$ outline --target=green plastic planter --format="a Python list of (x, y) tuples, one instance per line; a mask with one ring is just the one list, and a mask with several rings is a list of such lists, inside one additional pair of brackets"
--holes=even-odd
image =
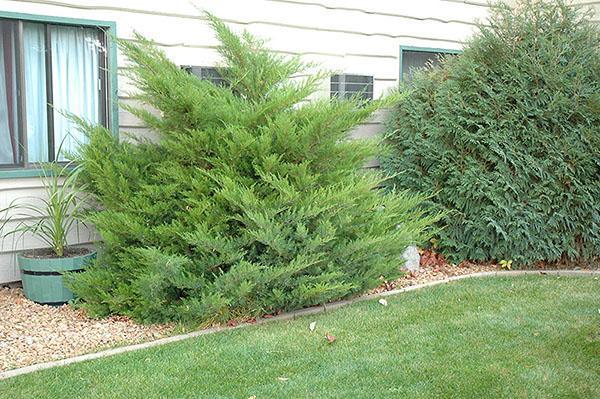
[(29, 299), (37, 303), (51, 305), (61, 305), (75, 298), (74, 294), (64, 286), (62, 274), (67, 271), (78, 271), (83, 269), (96, 255), (95, 250), (88, 253), (71, 257), (59, 258), (42, 258), (28, 257), (21, 254), (18, 257), (24, 294)]

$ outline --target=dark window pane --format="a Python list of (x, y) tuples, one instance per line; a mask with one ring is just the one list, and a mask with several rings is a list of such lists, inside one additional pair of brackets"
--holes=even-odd
[(229, 86), (229, 83), (222, 77), (217, 68), (211, 67), (189, 66), (183, 66), (182, 68), (188, 72), (196, 76), (201, 79), (210, 81), (214, 84), (220, 86)]
[(361, 92), (367, 90), (371, 90), (372, 92), (372, 85), (365, 84), (363, 83), (350, 83), (346, 82), (345, 87), (345, 91), (356, 92)]
[(357, 83), (366, 84), (371, 83), (372, 85), (373, 80), (372, 76), (351, 75), (345, 75), (345, 81), (348, 83)]
[(415, 69), (423, 68), (429, 65), (436, 66), (440, 64), (441, 60), (445, 57), (454, 54), (452, 53), (435, 52), (423, 51), (403, 50), (402, 55), (402, 69), (403, 75), (400, 79), (406, 82), (411, 82)]
[(17, 25), (15, 22), (4, 20), (0, 20), (0, 165), (12, 165), (20, 163), (21, 144), (19, 142), (17, 104), (16, 37)]

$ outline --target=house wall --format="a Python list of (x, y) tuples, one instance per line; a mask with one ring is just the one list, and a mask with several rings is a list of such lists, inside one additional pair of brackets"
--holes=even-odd
[[(380, 0), (365, 1), (361, 0), (181, 0), (157, 1), (123, 0), (0, 0), (0, 11), (111, 21), (116, 22), (118, 38), (130, 39), (135, 30), (155, 40), (175, 63), (182, 65), (212, 66), (219, 62), (215, 47), (217, 43), (196, 5), (222, 18), (236, 30), (246, 29), (256, 35), (269, 39), (269, 46), (278, 53), (301, 55), (306, 59), (320, 63), (323, 67), (336, 71), (374, 76), (374, 93), (375, 97), (396, 86), (399, 80), (399, 46), (408, 46), (444, 49), (459, 49), (471, 34), (476, 20), (484, 20), (489, 10), (487, 1), (427, 0), (398, 1)], [(19, 280), (16, 254), (19, 250), (43, 246), (41, 242), (27, 236), (20, 239), (9, 238), (0, 243), (0, 283)], [(7, 179), (0, 178), (0, 209), (16, 198), (43, 195), (40, 180), (36, 178)], [(143, 136), (153, 135), (137, 119), (124, 110), (119, 110), (120, 131)], [(370, 137), (381, 130), (385, 115), (379, 114), (371, 121), (361, 126), (352, 133), (353, 137)], [(121, 103), (131, 103), (132, 86), (120, 76), (118, 96)], [(87, 243), (94, 240), (93, 234), (83, 229), (71, 238), (71, 242)], [(127, 66), (127, 62), (119, 53), (118, 60), (119, 71)], [(329, 95), (328, 82), (324, 82), (320, 95)], [(588, 2), (600, 7), (600, 1)]]

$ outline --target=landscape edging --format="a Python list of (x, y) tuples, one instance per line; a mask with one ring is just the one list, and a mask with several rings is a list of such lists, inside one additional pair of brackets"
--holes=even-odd
[(475, 278), (501, 276), (541, 275), (556, 276), (600, 276), (600, 270), (545, 270), (541, 271), (527, 270), (480, 272), (451, 277), (426, 283), (405, 287), (398, 289), (360, 296), (355, 298), (333, 302), (323, 305), (298, 310), (267, 318), (258, 319), (255, 323), (244, 323), (234, 326), (214, 327), (174, 336), (163, 338), (148, 342), (125, 346), (54, 361), (36, 364), (20, 368), (5, 371), (0, 373), (0, 380), (6, 379), (50, 368), (102, 358), (133, 351), (140, 350), (210, 334), (275, 321), (294, 319), (308, 315), (323, 313), (332, 310), (355, 303), (398, 294), (406, 292), (448, 283), (469, 278)]

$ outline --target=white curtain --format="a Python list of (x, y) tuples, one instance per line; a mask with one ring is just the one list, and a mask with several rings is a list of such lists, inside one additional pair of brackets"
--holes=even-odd
[(65, 160), (65, 154), (76, 151), (79, 142), (84, 140), (83, 135), (78, 131), (69, 118), (61, 114), (65, 111), (74, 114), (92, 123), (99, 123), (99, 92), (98, 35), (95, 29), (56, 26), (51, 26), (52, 69), (54, 118), (54, 137), (56, 157), (60, 160)]
[(25, 60), (24, 73), (27, 129), (28, 161), (31, 163), (48, 161), (48, 142), (46, 86), (45, 63), (45, 29), (43, 25), (32, 23), (24, 23), (23, 30), (24, 62)]
[(20, 150), (18, 142), (16, 95), (16, 71), (14, 46), (15, 42), (15, 27), (14, 23), (6, 21), (0, 21), (0, 164), (14, 164), (18, 162), (18, 154)]

